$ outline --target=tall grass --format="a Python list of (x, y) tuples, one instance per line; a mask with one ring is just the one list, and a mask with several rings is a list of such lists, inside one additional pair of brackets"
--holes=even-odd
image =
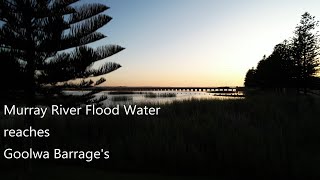
[(132, 101), (133, 99), (133, 97), (131, 96), (112, 96), (111, 99), (111, 101), (117, 102), (118, 101)]
[[(320, 111), (320, 99), (303, 96), (275, 96), (262, 96), (231, 100), (191, 100), (164, 105), (160, 105), (161, 109), (159, 116), (78, 116), (48, 117), (36, 121), (35, 128), (50, 128), (51, 135), (49, 139), (40, 140), (35, 146), (50, 148), (59, 147), (69, 149), (95, 149), (106, 148), (110, 150), (111, 159), (106, 161), (99, 161), (86, 165), (109, 170), (123, 171), (162, 172), (180, 174), (204, 174), (222, 177), (236, 178), (243, 177), (253, 177), (258, 179), (267, 178), (277, 178), (281, 177), (286, 179), (303, 178), (319, 178), (320, 174), (318, 166), (320, 162), (320, 123), (319, 119)], [(21, 127), (21, 117), (1, 119), (1, 127)], [(0, 146), (6, 146), (16, 145), (12, 141), (6, 139)], [(67, 162), (75, 164), (82, 164), (77, 161)], [(7, 166), (12, 167), (13, 163)]]
[(174, 93), (154, 93), (150, 92), (152, 93), (147, 93), (143, 96), (146, 98), (165, 98), (172, 97), (176, 97), (176, 94)]

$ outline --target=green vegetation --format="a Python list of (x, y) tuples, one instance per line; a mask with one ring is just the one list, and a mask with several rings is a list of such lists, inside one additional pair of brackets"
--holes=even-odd
[(112, 96), (111, 99), (111, 101), (116, 101), (114, 102), (121, 101), (131, 101), (133, 99), (132, 96)]
[(176, 97), (176, 94), (174, 93), (147, 93), (143, 96), (146, 98), (159, 98), (157, 97), (163, 98), (172, 97)]
[[(51, 136), (47, 139), (35, 142), (34, 147), (49, 149), (56, 147), (67, 149), (96, 149), (104, 148), (110, 150), (111, 158), (105, 161), (99, 160), (85, 165), (103, 170), (110, 171), (153, 173), (159, 173), (207, 175), (226, 177), (270, 177), (297, 178), (320, 177), (320, 173), (317, 168), (320, 161), (320, 124), (319, 120), (320, 108), (320, 99), (307, 96), (287, 96), (265, 95), (243, 99), (227, 100), (194, 100), (162, 105), (160, 115), (152, 117), (144, 116), (85, 116), (53, 117), (49, 116), (44, 119), (35, 120), (35, 128), (43, 128), (50, 127)], [(1, 128), (23, 128), (22, 117), (17, 117), (1, 119)], [(9, 168), (16, 168), (16, 161), (6, 161), (1, 164), (3, 170)], [(1, 146), (20, 148), (14, 143), (9, 139), (4, 139)], [(54, 161), (61, 165), (65, 164), (82, 165), (80, 161)]]

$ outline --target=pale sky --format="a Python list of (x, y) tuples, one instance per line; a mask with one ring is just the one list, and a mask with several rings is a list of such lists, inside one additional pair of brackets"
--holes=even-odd
[(103, 3), (112, 8), (105, 12), (114, 19), (103, 28), (99, 30), (109, 37), (92, 45), (117, 44), (126, 48), (125, 50), (107, 59), (107, 60), (119, 63), (123, 66), (118, 70), (106, 75), (108, 86), (242, 86), (246, 72), (249, 68), (254, 67), (263, 56), (271, 53), (275, 45), (293, 36), (294, 28), (299, 22), (301, 16), (304, 12), (308, 12), (320, 20), (320, 0), (315, 0), (183, 0), (106, 0), (102, 1), (89, 1)]

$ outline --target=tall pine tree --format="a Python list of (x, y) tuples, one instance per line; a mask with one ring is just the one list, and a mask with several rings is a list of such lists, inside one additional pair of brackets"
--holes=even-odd
[(317, 32), (315, 32), (315, 28), (317, 27), (319, 22), (315, 20), (315, 17), (306, 12), (302, 16), (300, 22), (295, 29), (292, 48), (293, 48), (293, 57), (295, 64), (295, 68), (294, 72), (297, 83), (297, 87), (303, 88), (305, 93), (306, 93), (307, 88), (311, 86), (310, 84), (311, 80), (316, 73), (319, 65), (319, 48), (318, 41), (319, 41)]
[[(106, 62), (98, 68), (92, 67), (95, 62), (109, 57), (125, 49), (117, 45), (106, 45), (94, 49), (87, 45), (107, 37), (96, 30), (107, 24), (112, 18), (103, 13), (109, 8), (102, 4), (89, 4), (77, 3), (79, 0), (0, 0), (0, 54), (1, 76), (6, 79), (5, 82), (7, 87), (17, 89), (24, 89), (27, 96), (34, 100), (34, 97), (39, 94), (48, 94), (48, 90), (62, 82), (66, 82), (70, 80), (74, 80), (72, 84), (75, 87), (84, 87), (97, 85), (102, 83), (106, 80), (103, 77), (93, 82), (92, 78), (106, 74), (121, 67), (118, 63)], [(95, 92), (91, 92), (76, 100), (90, 100)]]

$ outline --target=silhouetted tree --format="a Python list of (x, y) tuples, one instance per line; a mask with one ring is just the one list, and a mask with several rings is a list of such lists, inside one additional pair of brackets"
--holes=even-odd
[(267, 57), (265, 56), (258, 64), (256, 69), (250, 69), (247, 74), (245, 81), (245, 86), (250, 88), (254, 83), (257, 87), (268, 88), (279, 88), (296, 87), (299, 91), (299, 88), (304, 88), (305, 92), (307, 88), (313, 86), (315, 80), (314, 76), (316, 73), (319, 66), (318, 56), (319, 56), (318, 36), (316, 32), (313, 32), (318, 24), (314, 17), (307, 13), (302, 15), (301, 23), (296, 27), (295, 34), (291, 42), (286, 40), (285, 41), (275, 46), (274, 50), (271, 55)]
[(273, 53), (269, 56), (268, 57), (264, 56), (262, 60), (258, 62), (257, 69), (255, 69), (257, 70), (251, 69), (251, 71), (254, 70), (255, 74), (252, 80), (251, 81), (255, 82), (255, 83), (257, 87), (268, 88), (281, 88), (290, 86), (290, 73), (293, 62), (290, 57), (290, 47), (287, 41), (283, 41), (285, 42), (279, 44), (275, 46)]
[[(70, 83), (78, 87), (83, 87), (91, 86), (103, 83), (106, 79), (102, 78), (95, 82), (90, 78), (106, 74), (121, 67), (119, 64), (108, 62), (104, 63), (100, 68), (94, 69), (92, 66), (96, 61), (104, 59), (113, 55), (125, 49), (116, 45), (107, 45), (94, 49), (86, 45), (107, 37), (96, 30), (107, 24), (112, 18), (104, 14), (108, 7), (102, 4), (85, 4), (79, 5), (75, 4), (79, 0), (0, 0), (0, 41), (1, 75), (9, 79), (8, 86), (12, 86), (13, 84), (23, 80), (23, 84), (28, 97), (33, 98), (36, 93), (48, 93), (48, 89), (43, 88), (57, 86), (61, 82), (65, 82), (71, 80), (78, 80)], [(88, 100), (89, 96), (84, 96)], [(82, 79), (81, 83), (79, 79)]]
[(291, 54), (292, 51), (291, 46), (288, 41), (285, 40), (284, 42), (279, 44), (275, 46), (273, 51), (271, 55), (268, 57), (266, 61), (269, 66), (270, 67), (265, 67), (269, 69), (269, 80), (267, 86), (275, 88), (280, 88), (291, 87), (292, 85), (292, 76), (294, 64), (292, 59)]
[[(66, 82), (76, 87), (85, 87), (97, 85), (102, 83), (106, 80), (103, 78), (97, 79), (92, 77), (100, 76), (115, 70), (121, 67), (119, 64), (107, 62), (97, 68), (92, 67), (95, 62), (109, 57), (125, 49), (116, 45), (107, 45), (99, 47), (95, 49), (86, 45), (107, 37), (103, 34), (96, 31), (107, 24), (112, 18), (104, 14), (108, 7), (102, 4), (75, 4), (79, 0), (0, 0), (0, 76), (5, 79), (4, 84), (11, 89), (24, 89), (25, 94), (28, 99), (27, 106), (34, 106), (36, 97), (42, 100), (44, 96), (53, 95), (49, 98), (45, 98), (44, 102), (49, 103), (53, 99), (63, 101), (55, 102), (60, 104), (70, 102), (70, 106), (88, 102), (93, 103), (98, 103), (106, 98), (105, 96), (93, 100), (95, 90), (81, 96), (65, 96), (63, 99), (56, 96), (64, 96), (61, 89), (51, 88)], [(34, 117), (30, 115), (26, 117), (25, 126), (34, 126)], [(33, 138), (24, 138), (24, 146), (33, 147)], [(25, 169), (29, 171), (32, 166), (31, 160), (25, 163)]]
[(283, 41), (285, 42), (279, 44), (275, 46), (273, 51), (271, 55), (267, 57), (265, 55), (263, 58), (258, 64), (256, 69), (254, 79), (251, 81), (255, 81), (257, 86), (259, 87), (266, 88), (281, 88), (292, 87), (293, 85), (293, 78), (292, 78), (294, 67), (294, 62), (292, 58), (291, 53), (292, 52), (291, 45), (287, 42), (289, 41)]
[(257, 80), (256, 75), (256, 69), (252, 68), (253, 69), (249, 69), (246, 74), (245, 80), (244, 84), (246, 88), (247, 87), (253, 88), (258, 87), (258, 84), (256, 80)]
[(257, 81), (260, 87), (266, 88), (277, 87), (278, 83), (279, 84), (277, 79), (275, 78), (279, 78), (280, 61), (270, 56), (263, 59), (258, 63), (256, 73)]
[(315, 20), (315, 17), (306, 12), (302, 16), (300, 22), (297, 26), (294, 32), (293, 43), (293, 56), (295, 64), (295, 68), (294, 75), (297, 80), (297, 87), (303, 87), (306, 94), (306, 88), (310, 86), (310, 80), (315, 73), (316, 73), (316, 69), (319, 64), (318, 58), (319, 54), (318, 36), (317, 32), (313, 32), (318, 25), (318, 21)]

